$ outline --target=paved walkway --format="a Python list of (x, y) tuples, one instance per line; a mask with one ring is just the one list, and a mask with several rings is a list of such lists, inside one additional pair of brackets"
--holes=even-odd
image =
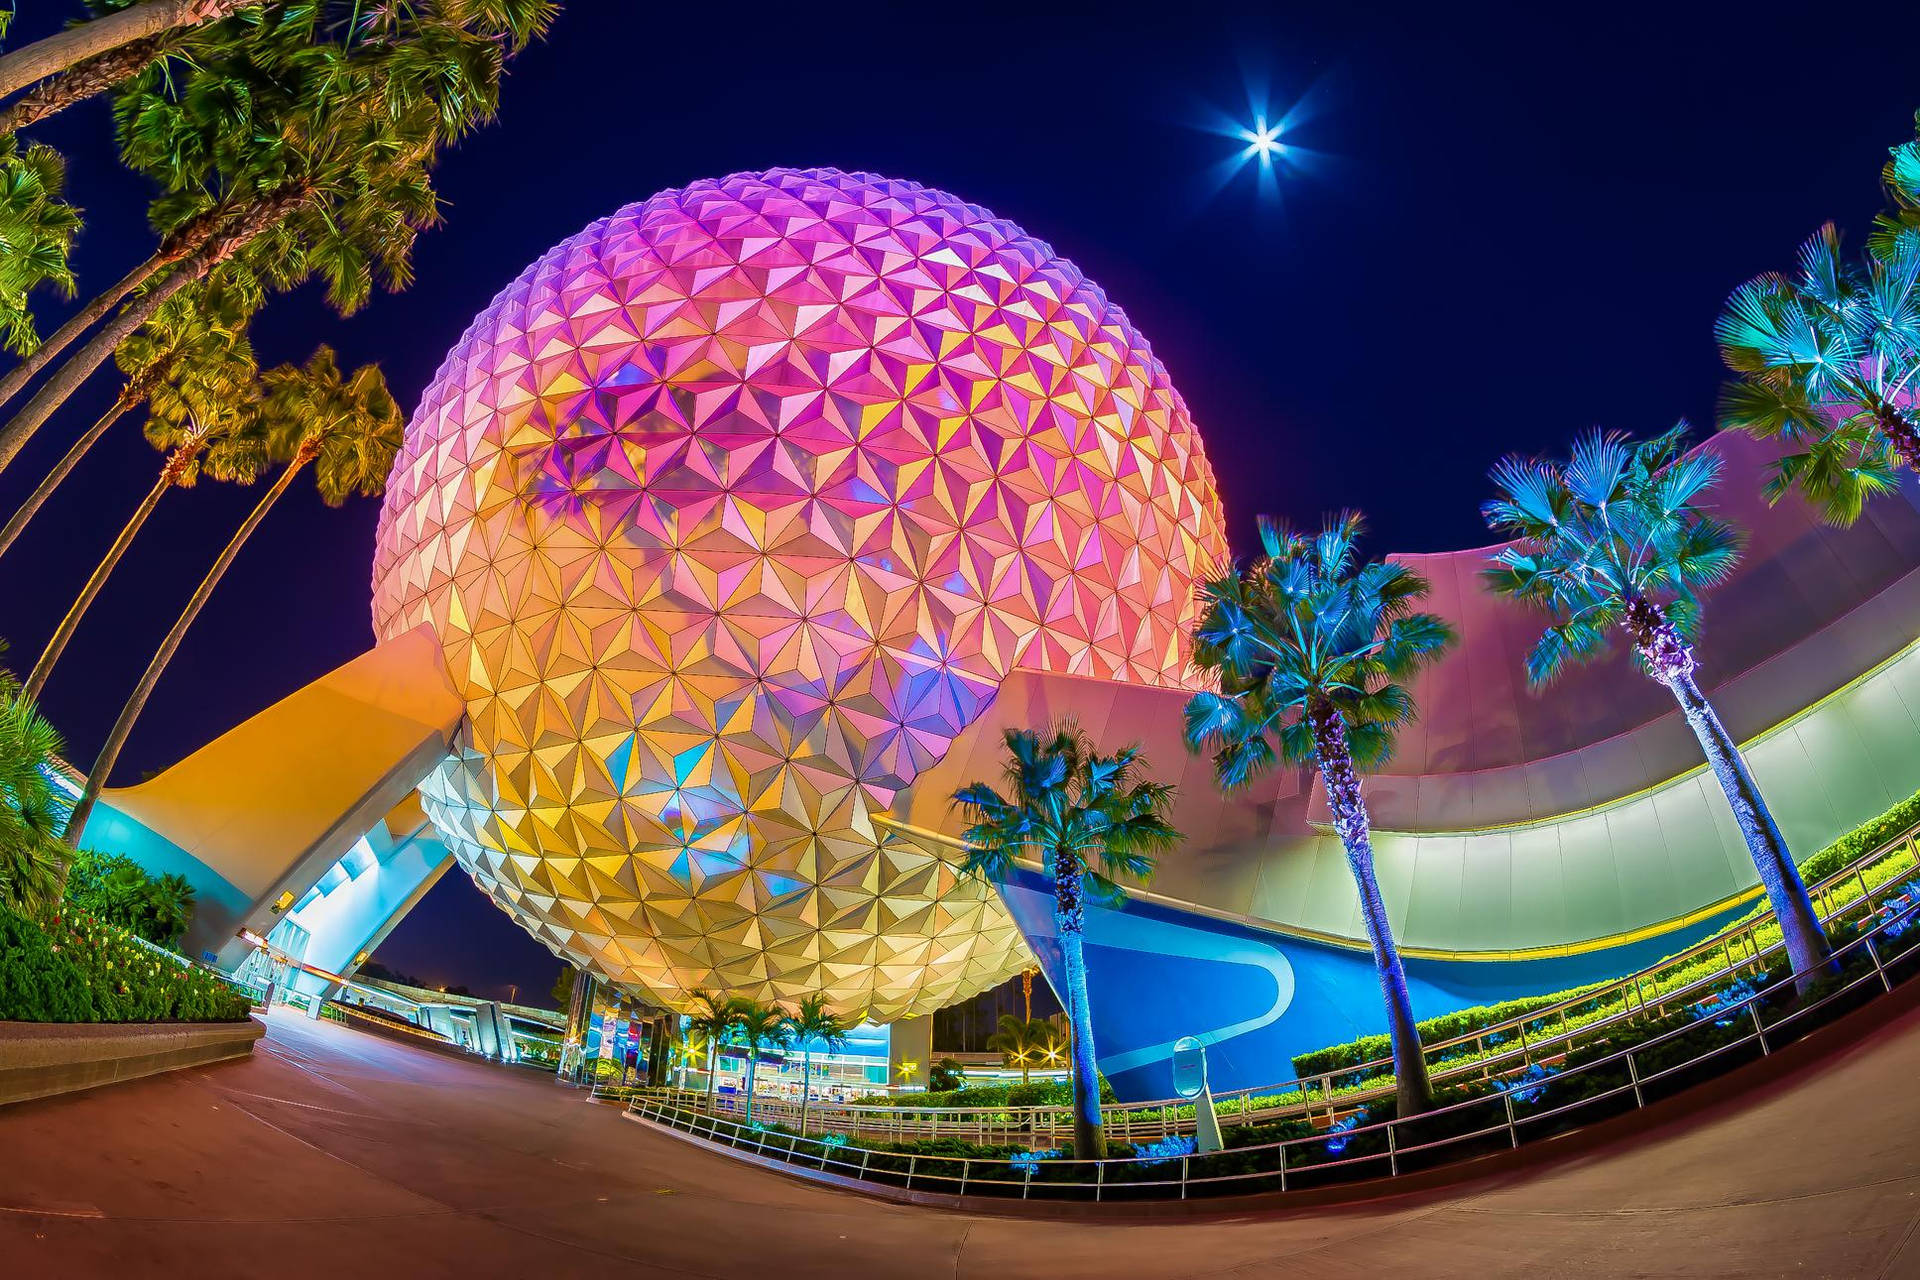
[(1920, 1277), (1920, 1010), (1806, 1078), (1616, 1148), (1459, 1190), (1340, 1208), (1139, 1225), (979, 1217), (884, 1204), (760, 1171), (660, 1135), (534, 1076), (462, 1063), (347, 1029), (276, 1013), (254, 1059), (0, 1110), (0, 1275), (26, 1277), (494, 1277), (704, 1276), (773, 1280), (891, 1280), (1238, 1276), (1333, 1277), (1781, 1276)]

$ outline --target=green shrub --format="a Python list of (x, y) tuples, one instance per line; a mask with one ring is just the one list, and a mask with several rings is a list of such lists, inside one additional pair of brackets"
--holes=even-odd
[(1801, 872), (1804, 880), (1811, 884), (1832, 875), (1914, 825), (1920, 824), (1920, 793), (1917, 793), (1839, 839), (1801, 863)]
[(189, 927), (194, 911), (195, 891), (184, 877), (173, 873), (155, 877), (130, 858), (120, 854), (82, 850), (75, 854), (66, 872), (65, 902), (72, 908), (108, 924), (117, 925), (161, 946), (174, 946)]
[(0, 910), (0, 1020), (42, 1022), (240, 1021), (249, 1015), (250, 1001), (212, 974), (161, 955), (133, 940), (124, 929), (104, 923), (88, 913), (66, 909), (49, 918), (45, 926), (8, 911)]

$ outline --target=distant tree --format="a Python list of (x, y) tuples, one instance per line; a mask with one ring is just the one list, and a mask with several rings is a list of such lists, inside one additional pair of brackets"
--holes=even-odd
[(803, 1060), (803, 1091), (800, 1121), (801, 1133), (805, 1135), (811, 1087), (811, 1055), (816, 1045), (830, 1052), (836, 1052), (846, 1044), (848, 1035), (855, 1025), (854, 1021), (832, 1012), (823, 994), (813, 993), (803, 998), (789, 1019), (789, 1031), (801, 1049)]
[(564, 963), (550, 990), (550, 997), (556, 1009), (563, 1012), (568, 1010), (572, 1000), (578, 974), (577, 969), (570, 963)]
[(758, 1060), (762, 1049), (783, 1046), (792, 1039), (791, 1018), (782, 1006), (743, 998), (734, 1001), (735, 1031), (747, 1050), (747, 1065), (745, 1122), (752, 1124)]
[(733, 1033), (738, 1023), (738, 1007), (735, 1001), (713, 990), (697, 989), (689, 993), (688, 1029), (705, 1043), (707, 1054), (706, 1110), (711, 1114), (717, 1078), (717, 1061), (719, 1049)]
[(1004, 1067), (1016, 1067), (1021, 1071), (1023, 1084), (1030, 1083), (1030, 1070), (1037, 1063), (1053, 1064), (1058, 1062), (1064, 1045), (1059, 1031), (1050, 1020), (1033, 1018), (1023, 1019), (1011, 1014), (1002, 1014), (998, 1021), (998, 1029), (986, 1041), (989, 1051), (1000, 1053)]

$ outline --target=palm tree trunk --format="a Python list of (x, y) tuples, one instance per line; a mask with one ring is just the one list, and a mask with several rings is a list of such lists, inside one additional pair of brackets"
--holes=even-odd
[(68, 821), (64, 838), (70, 847), (79, 848), (79, 839), (117, 758), (160, 677), (183, 641), (186, 633), (247, 540), (314, 454), (305, 444), (231, 538), (167, 634), (119, 716), (90, 771), (84, 789)]
[(170, 31), (129, 43), (83, 60), (67, 70), (37, 84), (0, 112), (0, 135), (9, 135), (60, 112), (64, 108), (113, 88), (137, 74), (163, 54), (176, 38)]
[(706, 1111), (711, 1116), (714, 1112), (714, 1101), (717, 1079), (718, 1042), (709, 1041), (708, 1085), (706, 1095)]
[(1689, 672), (1666, 682), (1678, 701), (1731, 808), (1754, 865), (1781, 928), (1790, 966), (1803, 992), (1833, 967), (1830, 946), (1791, 853), (1757, 786), (1738, 747)]
[(1370, 844), (1370, 824), (1345, 733), (1344, 722), (1331, 706), (1309, 709), (1316, 763), (1326, 789), (1335, 827), (1344, 847), (1355, 883), (1386, 1012), (1395, 1071), (1397, 1113), (1403, 1119), (1431, 1109), (1433, 1094), (1404, 969), (1377, 881)]
[(1066, 1005), (1072, 1035), (1071, 1068), (1076, 1159), (1104, 1159), (1106, 1155), (1096, 1055), (1084, 951), (1084, 905), (1080, 858), (1074, 850), (1056, 850), (1054, 856), (1055, 920), (1063, 957)]
[(1803, 993), (1832, 965), (1830, 946), (1785, 841), (1747, 767), (1743, 755), (1695, 681), (1696, 657), (1658, 605), (1641, 597), (1627, 598), (1623, 624), (1652, 677), (1672, 691), (1724, 793), (1783, 933), (1790, 964)]
[(757, 1068), (757, 1047), (750, 1043), (748, 1047), (748, 1055), (746, 1086), (745, 1122), (749, 1129), (752, 1125), (754, 1103), (755, 1083)]
[(810, 1065), (811, 1055), (810, 1050), (803, 1050), (803, 1094), (799, 1122), (800, 1135), (805, 1138), (807, 1131), (807, 1121), (810, 1097), (810, 1086), (811, 1080)]
[(168, 458), (155, 484), (134, 511), (92, 573), (51, 637), (34, 667), (22, 685), (22, 694), (37, 703), (52, 672), (85, 615), (139, 532), (166, 493), (176, 482), (186, 459), (177, 456)]
[(1883, 400), (1876, 400), (1872, 406), (1876, 422), (1896, 454), (1910, 470), (1920, 472), (1920, 431), (1911, 420), (1894, 405)]
[(60, 367), (10, 421), (0, 428), (0, 472), (4, 472), (42, 424), (111, 356), (114, 349), (157, 311), (162, 303), (205, 271), (182, 267), (149, 291), (131, 302)]
[(181, 28), (189, 28), (228, 16), (261, 0), (143, 0), (124, 9), (65, 29), (0, 57), (0, 97), (7, 97), (40, 80), (58, 74), (122, 46)]
[(152, 255), (110, 288), (102, 292), (64, 323), (37, 348), (0, 378), (0, 405), (7, 403), (58, 354), (83, 333), (106, 316), (122, 301), (161, 270), (178, 259), (177, 253), (164, 249)]
[(0, 556), (4, 556), (32, 518), (107, 430), (132, 407), (132, 402), (124, 392), (111, 408), (97, 420), (87, 433), (83, 434), (21, 505), (0, 531)]
[(205, 232), (206, 223), (199, 224), (194, 235), (205, 233), (200, 245), (181, 260), (175, 270), (132, 301), (49, 378), (21, 410), (0, 429), (0, 473), (6, 469), (38, 428), (113, 352), (120, 342), (156, 313), (161, 305), (188, 284), (197, 281), (291, 212), (308, 197), (307, 188), (295, 183), (222, 220), (217, 231)]

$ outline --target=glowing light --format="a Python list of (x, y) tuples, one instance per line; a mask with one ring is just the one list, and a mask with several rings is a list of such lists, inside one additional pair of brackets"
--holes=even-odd
[(1244, 159), (1258, 158), (1262, 165), (1271, 166), (1275, 155), (1284, 153), (1286, 147), (1279, 140), (1284, 127), (1284, 121), (1269, 126), (1263, 117), (1257, 117), (1252, 127), (1241, 130), (1239, 136), (1249, 144), (1243, 155)]

